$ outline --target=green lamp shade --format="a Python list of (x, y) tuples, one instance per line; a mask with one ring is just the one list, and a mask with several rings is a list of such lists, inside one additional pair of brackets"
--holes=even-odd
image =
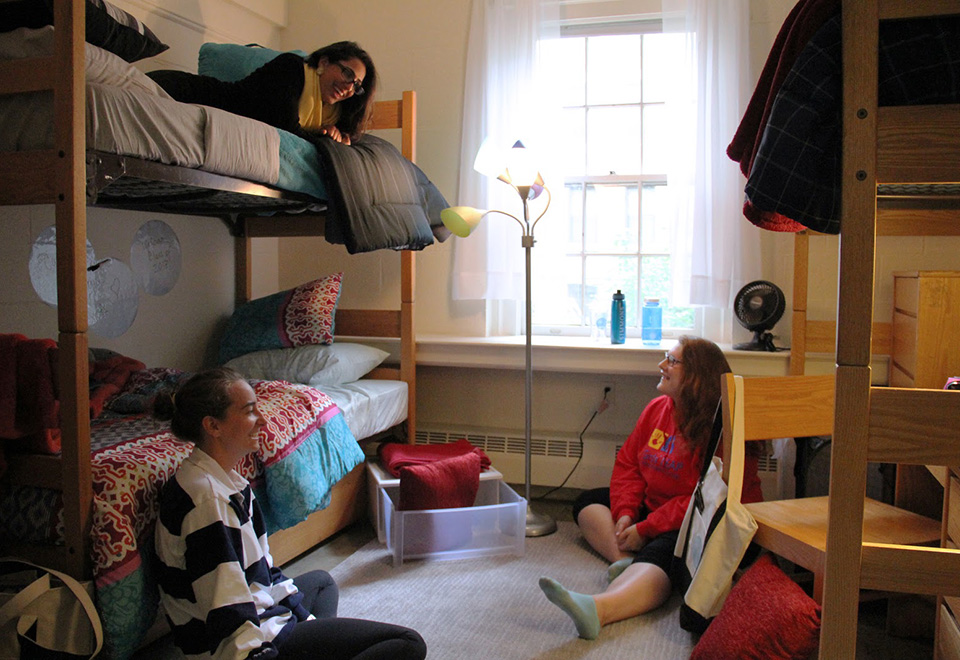
[(460, 237), (467, 238), (479, 224), (480, 221), (487, 211), (465, 206), (453, 206), (445, 209), (441, 211), (441, 219), (443, 223), (451, 232)]

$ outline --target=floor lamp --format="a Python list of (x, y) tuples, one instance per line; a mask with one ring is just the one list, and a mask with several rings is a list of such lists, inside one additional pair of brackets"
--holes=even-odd
[[(550, 204), (551, 195), (535, 167), (530, 167), (529, 154), (518, 141), (510, 151), (510, 162), (498, 179), (513, 187), (521, 198), (523, 207), (523, 220), (507, 212), (496, 210), (485, 210), (462, 206), (449, 207), (441, 212), (442, 222), (451, 232), (460, 237), (467, 237), (478, 226), (481, 219), (490, 214), (500, 214), (514, 219), (522, 228), (522, 246), (525, 251), (526, 297), (525, 394), (525, 497), (527, 502), (526, 523), (526, 537), (546, 536), (556, 531), (557, 523), (551, 516), (533, 511), (531, 500), (532, 376), (532, 343), (531, 250), (535, 242), (533, 233), (536, 223), (542, 218)], [(531, 223), (529, 213), (529, 201), (538, 197), (542, 193), (546, 193), (546, 205), (538, 217)]]

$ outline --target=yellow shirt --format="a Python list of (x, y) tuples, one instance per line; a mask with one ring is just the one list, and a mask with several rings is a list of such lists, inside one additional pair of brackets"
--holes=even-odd
[(304, 62), (304, 85), (299, 104), (299, 121), (302, 128), (306, 130), (319, 130), (322, 125), (334, 125), (339, 117), (339, 112), (335, 105), (324, 105), (321, 97), (319, 81), (321, 70), (313, 68)]

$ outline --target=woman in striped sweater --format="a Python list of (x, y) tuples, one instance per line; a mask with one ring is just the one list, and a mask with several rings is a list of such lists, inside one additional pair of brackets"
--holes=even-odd
[(173, 433), (197, 446), (163, 490), (155, 540), (161, 598), (177, 645), (188, 658), (286, 660), (299, 658), (421, 660), (426, 656), (426, 646), (418, 632), (391, 624), (337, 617), (338, 588), (325, 571), (312, 571), (291, 579), (272, 563), (262, 514), (249, 483), (233, 469), (242, 457), (258, 449), (260, 431), (264, 424), (253, 389), (239, 373), (222, 367), (195, 374), (174, 392), (161, 393), (154, 403), (154, 415), (170, 421)]

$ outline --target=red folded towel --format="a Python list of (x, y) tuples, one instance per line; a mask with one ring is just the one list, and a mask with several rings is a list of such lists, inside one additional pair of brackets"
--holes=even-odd
[(401, 511), (472, 507), (479, 491), (479, 477), (481, 470), (481, 457), (473, 451), (461, 455), (443, 459), (424, 465), (405, 466), (400, 469), (399, 502), (397, 509)]
[(414, 445), (402, 443), (384, 443), (380, 445), (378, 452), (382, 464), (387, 471), (395, 477), (399, 477), (401, 467), (427, 464), (444, 459), (463, 455), (469, 453), (477, 453), (480, 458), (481, 469), (486, 470), (491, 466), (491, 461), (485, 453), (465, 439), (461, 439), (454, 442), (440, 445), (431, 444), (423, 445)]

